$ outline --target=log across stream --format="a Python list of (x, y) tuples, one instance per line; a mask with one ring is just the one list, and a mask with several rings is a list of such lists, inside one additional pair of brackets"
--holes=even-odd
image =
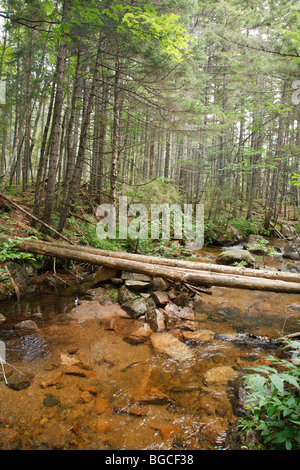
[(86, 247), (40, 241), (24, 240), (16, 240), (14, 247), (20, 251), (49, 256), (55, 258), (66, 259), (110, 268), (162, 277), (169, 280), (182, 282), (197, 286), (204, 286), (209, 287), (214, 286), (287, 293), (300, 293), (300, 274), (266, 271), (268, 270), (258, 270), (193, 262), (132, 254), (124, 252), (114, 252)]

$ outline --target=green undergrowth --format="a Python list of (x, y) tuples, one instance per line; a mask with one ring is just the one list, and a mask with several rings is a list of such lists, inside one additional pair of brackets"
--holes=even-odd
[(240, 420), (240, 432), (242, 436), (246, 437), (255, 431), (260, 437), (260, 443), (256, 446), (266, 450), (300, 450), (300, 444), (300, 342), (289, 340), (284, 339), (283, 342), (290, 353), (291, 359), (282, 359), (272, 356), (266, 358), (272, 366), (262, 366), (250, 369), (252, 372), (244, 377), (246, 394), (245, 407), (249, 411), (249, 416)]

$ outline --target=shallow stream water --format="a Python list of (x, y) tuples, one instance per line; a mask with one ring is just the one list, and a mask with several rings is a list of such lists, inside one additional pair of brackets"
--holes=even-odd
[[(213, 287), (210, 295), (202, 294), (203, 309), (198, 319), (199, 329), (211, 331), (215, 334), (210, 341), (185, 341), (194, 354), (193, 358), (179, 362), (155, 351), (148, 340), (142, 344), (131, 344), (123, 340), (127, 333), (143, 325), (143, 321), (120, 318), (113, 324), (102, 324), (96, 320), (74, 322), (67, 314), (83, 299), (76, 286), (68, 289), (60, 289), (49, 294), (34, 294), (23, 299), (0, 302), (0, 311), (7, 319), (0, 327), (0, 339), (5, 343), (7, 363), (4, 368), (7, 380), (20, 372), (29, 379), (30, 385), (19, 390), (8, 387), (0, 370), (0, 440), (9, 446), (23, 449), (172, 450), (217, 450), (231, 449), (227, 437), (229, 428), (236, 422), (239, 412), (236, 383), (251, 367), (265, 363), (266, 355), (277, 353), (278, 345), (274, 342), (276, 338), (299, 331), (300, 312), (295, 311), (295, 305), (299, 305), (299, 295), (273, 293)], [(214, 261), (220, 248), (204, 248), (199, 255), (199, 259), (210, 262)], [(24, 320), (34, 320), (39, 330), (16, 330), (15, 325)], [(116, 306), (112, 301), (106, 308), (113, 313)], [(174, 335), (180, 337), (178, 330)]]

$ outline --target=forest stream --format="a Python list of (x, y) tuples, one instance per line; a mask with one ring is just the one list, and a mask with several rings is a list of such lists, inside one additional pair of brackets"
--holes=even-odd
[[(0, 338), (6, 345), (5, 377), (0, 373), (1, 404), (0, 409), (0, 446), (5, 449), (124, 450), (216, 450), (239, 449), (238, 434), (230, 432), (243, 412), (240, 399), (241, 379), (251, 367), (264, 364), (268, 354), (279, 354), (280, 346), (276, 338), (299, 331), (300, 308), (299, 295), (214, 287), (210, 289), (211, 295), (202, 293), (195, 302), (196, 321), (186, 321), (187, 326), (169, 328), (168, 333), (184, 348), (182, 357), (163, 353), (146, 333), (143, 341), (131, 341), (132, 333), (145, 328), (143, 317), (134, 319), (120, 313), (120, 304), (104, 296), (99, 301), (106, 314), (103, 321), (96, 317), (76, 317), (76, 307), (94, 305), (93, 300), (80, 291), (79, 284), (66, 287), (60, 287), (46, 293), (36, 293), (0, 303), (0, 311), (7, 319), (0, 326)], [(206, 247), (198, 253), (199, 259), (214, 263), (220, 247)], [(37, 327), (18, 328), (19, 323), (32, 320)]]

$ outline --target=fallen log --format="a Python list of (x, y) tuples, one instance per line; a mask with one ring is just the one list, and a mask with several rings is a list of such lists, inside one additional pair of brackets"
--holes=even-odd
[(289, 293), (300, 293), (300, 284), (295, 282), (289, 282), (278, 280), (274, 280), (235, 275), (231, 276), (218, 273), (214, 273), (197, 270), (186, 269), (186, 270), (154, 264), (128, 259), (97, 255), (92, 253), (86, 252), (79, 247), (72, 247), (58, 246), (50, 243), (39, 241), (29, 241), (25, 240), (16, 242), (15, 248), (21, 251), (44, 255), (62, 259), (67, 259), (75, 261), (87, 263), (93, 265), (104, 266), (118, 270), (147, 274), (154, 277), (159, 276), (173, 281), (177, 281), (198, 286), (216, 286), (255, 290)]
[(205, 271), (213, 273), (218, 273), (230, 275), (247, 276), (266, 279), (300, 283), (300, 277), (298, 273), (292, 273), (275, 271), (261, 270), (249, 268), (244, 268), (225, 265), (220, 265), (209, 263), (204, 263), (173, 259), (122, 252), (118, 252), (93, 248), (85, 246), (69, 246), (65, 244), (54, 241), (53, 245), (64, 248), (65, 247), (71, 249), (79, 249), (83, 252), (108, 257), (125, 259), (170, 267)]

